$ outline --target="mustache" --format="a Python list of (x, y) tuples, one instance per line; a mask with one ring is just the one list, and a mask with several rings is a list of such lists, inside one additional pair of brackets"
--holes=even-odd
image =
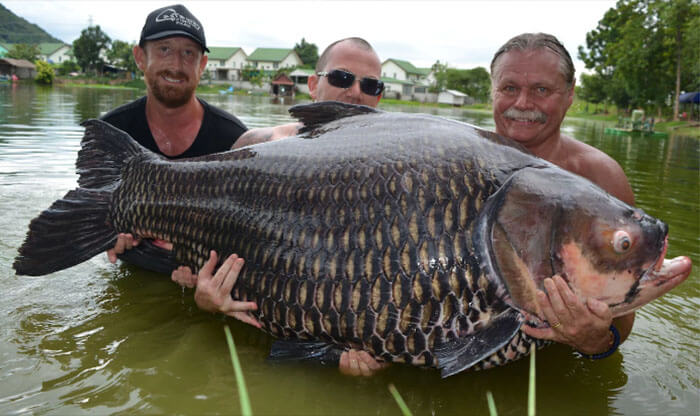
[(545, 113), (535, 110), (522, 111), (511, 107), (503, 112), (503, 116), (510, 119), (516, 119), (525, 120), (543, 123), (547, 122), (547, 116)]

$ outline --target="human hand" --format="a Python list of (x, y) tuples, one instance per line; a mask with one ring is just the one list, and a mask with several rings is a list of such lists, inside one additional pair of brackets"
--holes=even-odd
[(256, 310), (258, 305), (254, 302), (235, 301), (231, 295), (231, 291), (245, 262), (235, 254), (230, 255), (212, 277), (217, 261), (217, 253), (212, 250), (209, 259), (204, 265), (196, 278), (195, 301), (199, 308), (211, 312), (219, 312), (259, 328), (262, 326), (248, 311)]
[(195, 287), (197, 284), (198, 276), (192, 273), (190, 268), (187, 266), (180, 266), (171, 273), (171, 280), (177, 283), (181, 286), (191, 288)]
[(141, 240), (138, 238), (134, 238), (132, 234), (126, 233), (119, 233), (114, 248), (107, 250), (108, 260), (112, 263), (116, 263), (117, 255), (124, 253), (126, 250), (130, 250), (133, 247), (137, 246)]
[(384, 362), (380, 362), (374, 359), (367, 351), (351, 349), (341, 354), (339, 365), (339, 369), (341, 373), (347, 375), (368, 377), (374, 375), (376, 372), (389, 366), (389, 364)]
[(607, 304), (591, 298), (585, 304), (574, 294), (561, 276), (556, 275), (543, 281), (547, 293), (538, 290), (537, 300), (545, 319), (549, 322), (550, 328), (534, 328), (527, 325), (522, 325), (522, 331), (532, 337), (549, 340), (569, 345), (578, 351), (587, 354), (596, 354), (606, 351), (609, 347), (611, 333), (609, 329), (612, 322), (612, 314)]

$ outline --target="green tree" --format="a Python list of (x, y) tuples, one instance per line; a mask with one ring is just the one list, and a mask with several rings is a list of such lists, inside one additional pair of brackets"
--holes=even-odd
[(490, 80), (490, 76), (487, 70), (482, 67), (477, 67), (465, 71), (464, 81), (461, 89), (460, 90), (479, 102), (487, 102), (489, 97), (491, 85)]
[(692, 21), (700, 14), (700, 6), (695, 0), (619, 0), (615, 8), (608, 10), (598, 24), (597, 28), (586, 35), (586, 48), (579, 47), (579, 56), (585, 64), (604, 80), (607, 98), (615, 102), (618, 108), (627, 108), (631, 106), (652, 107), (661, 112), (669, 96), (673, 95), (677, 101), (679, 91), (696, 83), (698, 71), (693, 59), (698, 57), (697, 46), (693, 47), (691, 40), (697, 40), (697, 28), (693, 31)]
[(246, 64), (241, 70), (241, 78), (243, 81), (247, 81), (254, 85), (261, 86), (264, 78), (264, 72), (256, 68), (250, 64)]
[(429, 91), (434, 93), (438, 93), (442, 91), (446, 88), (447, 84), (447, 73), (448, 67), (447, 63), (441, 63), (438, 59), (432, 66), (431, 68), (434, 74), (435, 82), (429, 89)]
[(44, 61), (38, 60), (34, 62), (37, 71), (37, 75), (35, 79), (38, 83), (49, 85), (52, 84), (54, 77), (54, 71), (51, 65)]
[(295, 44), (294, 51), (298, 54), (304, 65), (314, 69), (319, 58), (318, 52), (318, 48), (316, 44), (306, 42), (304, 37), (302, 38), (300, 43)]
[(13, 45), (9, 50), (5, 56), (6, 58), (19, 59), (24, 59), (33, 62), (37, 60), (40, 53), (38, 45), (34, 44), (29, 44), (19, 43)]
[[(694, 58), (697, 63), (699, 45), (697, 37), (698, 26), (693, 26), (692, 23), (698, 24), (697, 19), (700, 14), (700, 7), (696, 1), (692, 0), (672, 0), (674, 1), (657, 3), (659, 18), (664, 22), (665, 38), (669, 46), (673, 51), (673, 58), (675, 69), (675, 84), (673, 114), (673, 119), (678, 120), (679, 97), (681, 92), (681, 86), (685, 77), (686, 84), (694, 84), (700, 74), (694, 70), (695, 65), (689, 60)], [(686, 77), (682, 76), (685, 71)]]
[(104, 62), (100, 54), (101, 51), (106, 50), (109, 46), (111, 41), (109, 37), (101, 30), (99, 25), (95, 26), (90, 26), (82, 31), (80, 37), (73, 42), (73, 52), (77, 62), (84, 72), (93, 71), (94, 73), (101, 72)]
[(483, 66), (471, 69), (463, 69), (447, 68), (445, 72), (446, 74), (446, 88), (460, 91), (468, 95), (472, 98), (479, 102), (484, 102), (488, 101), (490, 90), (490, 75)]
[[(598, 73), (591, 74), (581, 73), (581, 85), (577, 87), (576, 95), (587, 102), (598, 104), (602, 103), (607, 104), (607, 94), (606, 87), (607, 81)], [(607, 112), (607, 106), (604, 107), (604, 112)]]
[[(695, 91), (700, 91), (700, 30), (696, 30), (700, 27), (700, 15), (697, 15), (687, 23), (685, 32), (687, 49), (683, 56), (684, 60), (682, 64), (683, 66), (681, 84), (685, 89), (686, 92)], [(696, 28), (694, 31), (690, 28)]]
[(67, 75), (73, 72), (78, 72), (80, 69), (79, 65), (74, 61), (72, 60), (68, 60), (63, 62), (57, 66), (57, 71), (58, 75), (63, 76)]
[(107, 58), (111, 64), (117, 67), (122, 68), (129, 73), (136, 73), (138, 69), (133, 54), (133, 49), (134, 45), (120, 40), (115, 40), (111, 43), (111, 47), (106, 54)]

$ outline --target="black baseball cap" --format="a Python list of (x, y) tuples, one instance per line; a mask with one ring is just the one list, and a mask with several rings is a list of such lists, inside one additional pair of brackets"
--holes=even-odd
[(203, 26), (195, 16), (191, 14), (185, 6), (178, 4), (157, 9), (149, 14), (143, 27), (140, 38), (139, 45), (142, 46), (145, 41), (155, 40), (175, 36), (185, 36), (190, 38), (199, 43), (204, 51), (209, 52), (206, 43)]

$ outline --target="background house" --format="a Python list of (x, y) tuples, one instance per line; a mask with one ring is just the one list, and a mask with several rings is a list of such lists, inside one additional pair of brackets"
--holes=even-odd
[(6, 58), (0, 58), (0, 75), (8, 76), (15, 75), (21, 79), (31, 79), (36, 77), (36, 72), (35, 65), (27, 60)]
[(432, 72), (431, 68), (416, 68), (414, 65), (407, 61), (390, 58), (385, 61), (382, 65), (382, 76), (405, 81), (427, 81)]
[[(37, 45), (39, 52), (37, 59), (54, 64), (59, 64), (73, 59), (72, 48), (70, 45), (62, 43), (40, 43), (35, 45)], [(4, 56), (14, 47), (15, 43), (2, 43), (0, 46), (0, 57)]]
[(61, 43), (39, 43), (39, 49), (40, 53), (38, 57), (39, 59), (52, 64), (60, 64), (73, 58), (72, 53), (72, 47), (69, 45)]
[(261, 70), (274, 72), (281, 68), (300, 66), (304, 64), (296, 52), (292, 49), (268, 48), (257, 48), (246, 60), (255, 68)]
[(438, 103), (454, 105), (455, 106), (461, 106), (465, 104), (473, 104), (474, 100), (465, 94), (459, 91), (447, 89), (439, 93), (437, 100)]
[(409, 100), (416, 99), (423, 101), (427, 95), (429, 86), (434, 82), (434, 77), (431, 68), (418, 68), (409, 62), (393, 58), (390, 58), (382, 63), (382, 79), (387, 86), (385, 96), (392, 98), (405, 99)]
[(212, 80), (226, 80), (231, 81), (240, 79), (240, 71), (246, 64), (248, 56), (242, 48), (238, 47), (209, 47), (210, 51), (208, 54), (208, 61), (206, 69), (209, 73)]
[(271, 81), (271, 87), (270, 91), (272, 95), (276, 96), (294, 96), (294, 83), (285, 73), (280, 73), (275, 79)]
[(309, 76), (313, 75), (316, 72), (312, 69), (302, 68), (297, 68), (288, 75), (294, 83), (296, 88), (297, 88), (298, 92), (303, 93), (309, 94), (308, 80)]
[(410, 100), (413, 94), (414, 83), (410, 81), (397, 79), (392, 77), (386, 77), (382, 76), (381, 79), (385, 85), (385, 89), (382, 97), (396, 99), (406, 99)]

